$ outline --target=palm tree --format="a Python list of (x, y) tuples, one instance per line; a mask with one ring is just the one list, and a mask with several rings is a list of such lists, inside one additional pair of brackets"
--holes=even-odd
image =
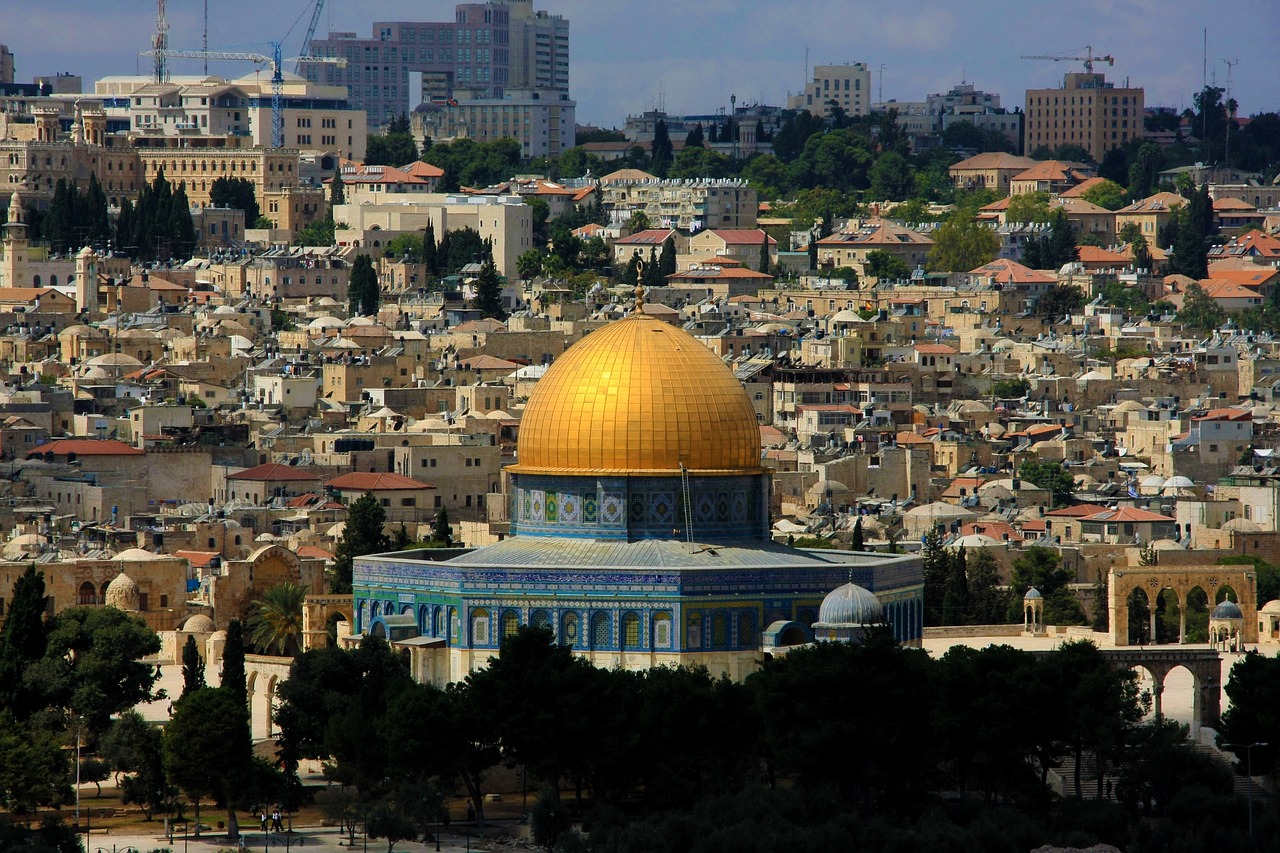
[(268, 589), (253, 603), (250, 623), (252, 644), (264, 652), (294, 656), (300, 652), (300, 640), (303, 628), (303, 604), (308, 591), (298, 584), (287, 582)]

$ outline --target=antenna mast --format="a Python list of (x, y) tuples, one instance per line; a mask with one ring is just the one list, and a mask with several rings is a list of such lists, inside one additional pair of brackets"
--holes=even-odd
[[(203, 21), (202, 47), (202, 51), (208, 52), (208, 0), (204, 0), (203, 9), (204, 16)], [(204, 63), (204, 74), (208, 76), (208, 60), (206, 56)]]
[(158, 8), (156, 33), (153, 38), (153, 48), (155, 52), (154, 73), (154, 83), (165, 83), (169, 81), (169, 73), (167, 62), (168, 39), (167, 35), (169, 27), (165, 14), (166, 0), (157, 0)]

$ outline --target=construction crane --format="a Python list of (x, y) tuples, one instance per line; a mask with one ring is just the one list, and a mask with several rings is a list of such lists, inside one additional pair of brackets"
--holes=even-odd
[(166, 0), (158, 0), (157, 29), (152, 41), (155, 60), (154, 67), (154, 83), (166, 83), (169, 79), (169, 75), (167, 63), (168, 33), (169, 27), (166, 17)]
[(1020, 59), (1059, 61), (1076, 61), (1083, 62), (1086, 73), (1093, 73), (1093, 62), (1105, 62), (1109, 65), (1114, 66), (1115, 59), (1110, 55), (1094, 55), (1093, 51), (1091, 46), (1086, 46), (1084, 55), (1022, 55)]
[[(282, 70), (284, 62), (291, 62), (302, 60), (345, 67), (348, 61), (344, 58), (322, 57), (295, 57), (285, 60), (281, 60), (281, 43), (272, 41), (272, 56), (267, 56), (259, 53), (194, 50), (170, 50), (158, 47), (142, 54), (156, 57), (157, 76), (161, 67), (167, 68), (167, 58), (199, 59), (221, 61), (246, 61), (261, 65), (270, 65), (272, 70), (271, 82), (272, 92), (272, 147), (277, 148), (283, 147), (282, 103), (283, 95), (283, 77)], [(158, 0), (162, 8), (165, 0)], [(165, 71), (165, 81), (169, 77)], [(159, 34), (155, 40), (160, 41)]]
[(316, 0), (310, 21), (302, 43), (302, 50), (303, 56), (299, 57), (294, 71), (301, 76), (303, 62), (318, 58), (312, 56), (311, 43), (317, 29), (324, 6), (325, 0)]

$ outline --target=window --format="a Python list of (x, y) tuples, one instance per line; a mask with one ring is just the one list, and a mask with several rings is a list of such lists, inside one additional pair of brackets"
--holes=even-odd
[(482, 608), (472, 611), (472, 645), (489, 645), (489, 615), (487, 610)]
[(659, 611), (653, 615), (653, 644), (655, 648), (666, 649), (671, 647), (671, 627), (672, 623), (670, 611)]
[(632, 611), (624, 615), (622, 621), (622, 647), (625, 649), (636, 649), (640, 648), (640, 617)]
[(562, 617), (561, 624), (561, 642), (572, 647), (579, 643), (579, 618), (577, 614), (571, 612), (566, 614)]
[(606, 649), (610, 642), (611, 630), (609, 616), (603, 612), (595, 612), (591, 618), (591, 649)]
[(512, 610), (508, 610), (503, 614), (501, 625), (503, 638), (511, 637), (519, 630), (520, 623), (518, 614)]

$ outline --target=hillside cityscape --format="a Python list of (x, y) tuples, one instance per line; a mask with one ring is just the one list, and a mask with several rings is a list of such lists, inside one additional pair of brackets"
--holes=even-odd
[(95, 79), (45, 68), (40, 42), (0, 43), (0, 851), (60, 852), (291, 849), (634, 851), (1267, 851), (1280, 839), (1280, 103), (1246, 115), (1232, 94), (1238, 59), (1223, 60), (1178, 106), (1151, 102), (1145, 80), (1115, 72), (1127, 39), (1100, 32), (1093, 47), (1016, 59), (1061, 81), (998, 93), (965, 76), (909, 99), (883, 97), (884, 66), (856, 53), (799, 69), (779, 103), (707, 90), (702, 109), (668, 111), (661, 87), (648, 107), (589, 124), (579, 120), (569, 15), (525, 0), (459, 3), (440, 20), (371, 20), (356, 30), (325, 27), (325, 0), (311, 0), (291, 32), (259, 53), (214, 43), (170, 26), (173, 4), (157, 0), (154, 32), (139, 34), (140, 68)]

